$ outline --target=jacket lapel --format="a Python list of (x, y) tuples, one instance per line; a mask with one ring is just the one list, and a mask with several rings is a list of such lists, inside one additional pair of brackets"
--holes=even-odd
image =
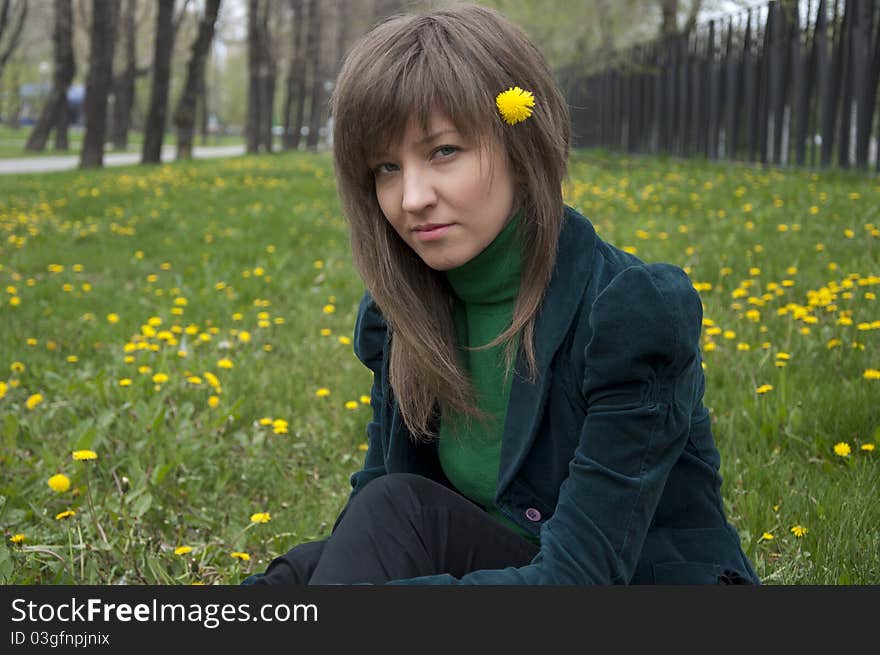
[(507, 415), (504, 428), (496, 497), (501, 495), (519, 471), (536, 437), (550, 384), (550, 365), (575, 316), (591, 274), (596, 242), (595, 230), (587, 219), (566, 206), (564, 223), (561, 231), (555, 268), (535, 323), (535, 346), (537, 365), (537, 377), (534, 384), (529, 384), (519, 372), (528, 369), (521, 349), (519, 354), (516, 372), (512, 381)]

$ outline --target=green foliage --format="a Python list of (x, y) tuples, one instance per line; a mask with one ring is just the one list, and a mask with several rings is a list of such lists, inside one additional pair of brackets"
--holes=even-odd
[[(363, 286), (353, 270), (328, 155), (297, 154), (0, 178), (0, 445), (0, 582), (25, 584), (141, 584), (236, 583), (294, 544), (326, 536), (348, 495), (348, 477), (362, 462), (371, 375), (354, 357), (349, 339)], [(760, 574), (769, 584), (872, 584), (880, 577), (880, 513), (875, 502), (880, 452), (866, 449), (880, 441), (879, 383), (868, 371), (878, 370), (878, 182), (865, 176), (778, 171), (651, 158), (631, 159), (594, 152), (574, 154), (566, 200), (594, 221), (601, 236), (649, 261), (668, 261), (685, 267), (705, 301), (706, 397), (722, 457), (725, 503)], [(70, 489), (56, 493), (46, 482), (58, 472), (70, 478)], [(97, 460), (73, 461), (73, 450), (94, 450)], [(270, 512), (268, 523), (250, 520), (260, 512)], [(840, 442), (851, 447), (848, 455), (835, 454)], [(790, 532), (795, 525), (808, 529), (801, 538)]]

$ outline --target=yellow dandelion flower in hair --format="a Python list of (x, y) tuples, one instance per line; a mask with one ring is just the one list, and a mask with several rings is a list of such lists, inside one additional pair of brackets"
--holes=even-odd
[(532, 115), (532, 109), (535, 105), (534, 95), (530, 92), (522, 89), (518, 86), (507, 89), (496, 97), (496, 105), (504, 121), (510, 125), (514, 125), (528, 118)]

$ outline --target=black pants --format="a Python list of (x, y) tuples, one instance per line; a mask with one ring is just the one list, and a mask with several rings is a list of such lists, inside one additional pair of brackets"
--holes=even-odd
[(382, 476), (370, 482), (354, 497), (329, 538), (322, 541), (302, 543), (271, 562), (265, 574), (254, 579), (251, 584), (309, 584), (314, 585), (367, 583), (380, 584), (393, 580), (442, 573), (460, 577), (473, 570), (524, 566), (530, 562), (539, 550), (537, 546), (498, 522), (478, 506), (446, 487), (421, 476), (399, 473)]

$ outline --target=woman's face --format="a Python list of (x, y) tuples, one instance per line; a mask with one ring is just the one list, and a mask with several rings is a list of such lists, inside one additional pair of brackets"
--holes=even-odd
[(388, 152), (377, 154), (369, 162), (374, 175), (376, 195), (383, 214), (399, 235), (432, 270), (445, 271), (460, 267), (484, 250), (503, 229), (514, 211), (515, 186), (508, 157), (501, 147), (480, 149), (463, 137), (442, 113), (434, 112), (430, 117), (427, 132), (422, 131), (416, 120), (410, 120), (400, 141), (392, 146)]

